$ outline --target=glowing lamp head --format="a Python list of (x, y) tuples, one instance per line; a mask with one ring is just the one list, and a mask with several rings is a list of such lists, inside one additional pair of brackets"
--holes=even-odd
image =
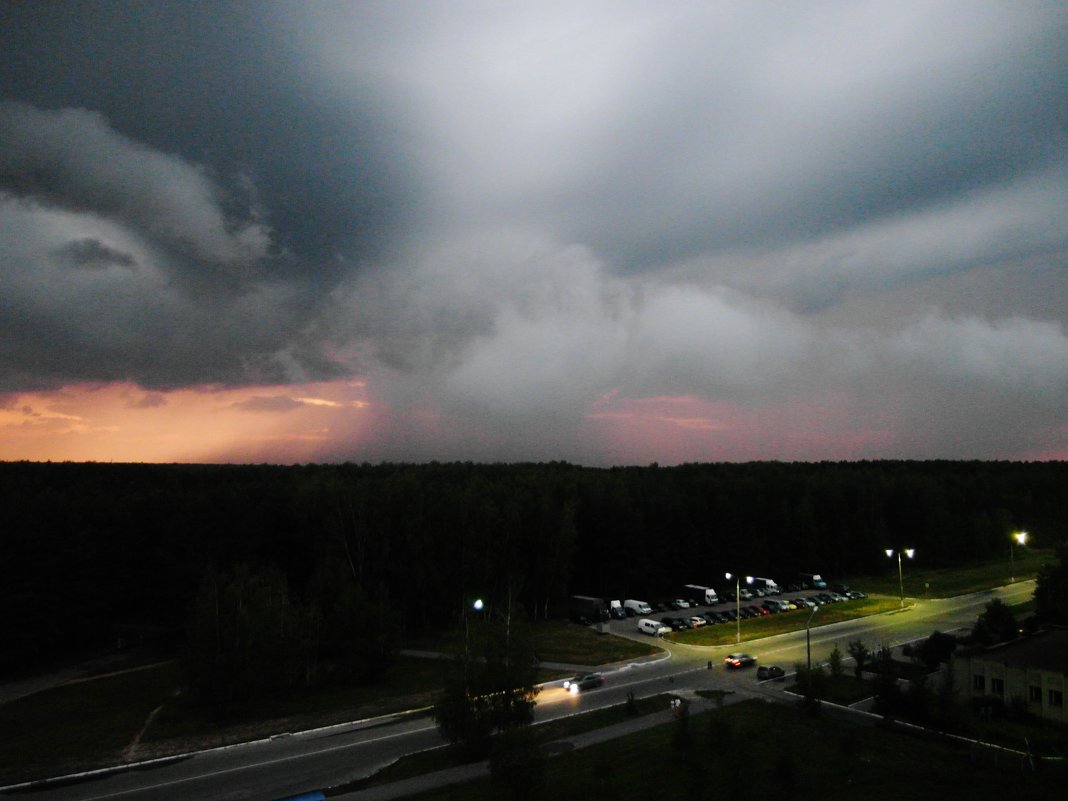
[(482, 611), (484, 607), (484, 602), (480, 599), (476, 599), (473, 603), (472, 607), (476, 611)]
[(1013, 535), (1016, 542), (1021, 545), (1025, 544), (1029, 534), (1025, 531), (1021, 531), (1017, 532)]
[(911, 559), (913, 558), (916, 549), (910, 548), (907, 549), (904, 549), (904, 552), (907, 557)]
[(895, 552), (891, 549), (887, 549), (886, 548), (885, 553), (888, 558), (893, 556)]

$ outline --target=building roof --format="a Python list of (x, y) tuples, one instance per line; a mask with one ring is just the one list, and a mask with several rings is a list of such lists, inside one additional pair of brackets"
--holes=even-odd
[(1041, 631), (1031, 636), (995, 646), (975, 655), (973, 659), (999, 663), (1010, 666), (1058, 672), (1068, 675), (1068, 629), (1058, 628)]

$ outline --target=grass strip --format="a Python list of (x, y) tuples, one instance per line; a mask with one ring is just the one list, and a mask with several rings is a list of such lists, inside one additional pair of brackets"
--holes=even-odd
[[(786, 797), (832, 801), (899, 801), (905, 795), (912, 801), (943, 801), (950, 798), (987, 799), (1060, 797), (1064, 773), (1056, 766), (1024, 774), (1018, 761), (1002, 759), (998, 762), (943, 742), (834, 719), (806, 717), (800, 708), (752, 700), (693, 716), (684, 723), (671, 722), (601, 744), (556, 756), (544, 762), (543, 781), (534, 785), (527, 774), (524, 798), (560, 801), (587, 801), (598, 798), (641, 801), (653, 798), (689, 799)], [(411, 797), (422, 801), (498, 799), (517, 789), (481, 779)]]
[[(1014, 577), (1016, 581), (1033, 579), (1043, 565), (1056, 559), (1053, 550), (1017, 547), (1014, 566), (1008, 558), (1008, 542), (1006, 542), (1005, 558), (976, 565), (941, 569), (928, 569), (923, 566), (922, 554), (917, 553), (915, 560), (903, 560), (902, 576), (905, 596), (916, 598), (944, 598), (981, 591), (1010, 584)], [(846, 579), (844, 583), (867, 592), (896, 596), (901, 594), (896, 560), (887, 559), (887, 572), (878, 576), (863, 576)]]
[[(665, 711), (674, 695), (666, 693), (635, 700), (632, 706), (626, 703), (550, 721), (532, 726), (530, 730), (536, 743), (543, 745), (646, 715)], [(457, 764), (452, 751), (447, 745), (407, 756), (369, 777), (329, 789), (326, 795), (331, 796), (390, 783), (450, 768)]]
[[(814, 627), (900, 609), (900, 599), (877, 595), (870, 595), (863, 599), (821, 606), (812, 621)], [(805, 629), (812, 609), (803, 609), (743, 620), (741, 624), (741, 638), (743, 643), (776, 635)], [(709, 646), (733, 644), (737, 642), (737, 627), (735, 623), (728, 623), (675, 632), (664, 637), (683, 644)]]

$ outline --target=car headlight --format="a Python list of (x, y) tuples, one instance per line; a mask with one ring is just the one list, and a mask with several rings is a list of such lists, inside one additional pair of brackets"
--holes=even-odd
[(568, 689), (570, 693), (575, 694), (579, 693), (579, 685), (576, 683), (571, 683)]

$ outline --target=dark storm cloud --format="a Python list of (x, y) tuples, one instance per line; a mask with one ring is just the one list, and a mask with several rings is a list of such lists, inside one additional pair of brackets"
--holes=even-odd
[(128, 268), (136, 268), (136, 259), (129, 254), (113, 249), (96, 239), (86, 238), (73, 241), (53, 251), (55, 255), (76, 267), (94, 269), (105, 269), (112, 265)]
[[(983, 456), (1063, 430), (1068, 386), (1068, 10), (1059, 3), (928, 2), (720, 3), (543, 2), (500, 5), (452, 1), (414, 3), (8, 4), (0, 28), (0, 236), (5, 284), (0, 323), (0, 388), (127, 378), (148, 387), (298, 381), (359, 374), (398, 412), (427, 407), (452, 423), (448, 437), (422, 450), (435, 456), (574, 458), (591, 406), (604, 397), (691, 396), (752, 411), (768, 404), (818, 406), (833, 395), (859, 418), (889, 419), (898, 454)], [(396, 440), (406, 458), (419, 458), (421, 443)]]

